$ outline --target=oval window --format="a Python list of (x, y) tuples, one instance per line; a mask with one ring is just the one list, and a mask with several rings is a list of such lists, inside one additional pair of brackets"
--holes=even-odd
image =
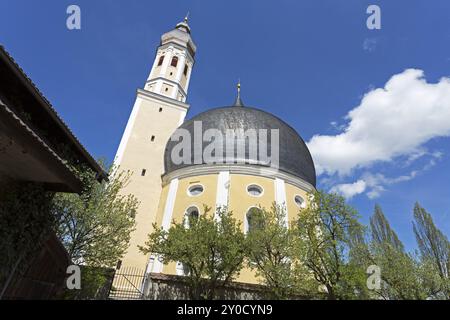
[(294, 199), (296, 204), (298, 207), (303, 208), (305, 207), (305, 201), (301, 196), (297, 195), (296, 195)]
[(263, 191), (262, 187), (252, 184), (254, 185), (250, 185), (247, 187), (247, 191), (249, 195), (257, 197), (262, 195)]
[(189, 195), (193, 196), (197, 196), (203, 193), (204, 190), (203, 186), (199, 185), (196, 185), (189, 187), (188, 191)]

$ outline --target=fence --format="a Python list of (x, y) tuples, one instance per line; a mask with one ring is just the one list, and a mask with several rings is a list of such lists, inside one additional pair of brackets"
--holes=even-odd
[(109, 295), (109, 299), (118, 300), (139, 300), (144, 299), (143, 287), (144, 287), (146, 276), (145, 271), (137, 268), (131, 267), (125, 267), (117, 270), (115, 275)]

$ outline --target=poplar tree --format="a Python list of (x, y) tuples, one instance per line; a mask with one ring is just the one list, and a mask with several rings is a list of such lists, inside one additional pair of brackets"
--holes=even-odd
[(421, 259), (423, 264), (429, 264), (430, 268), (436, 272), (437, 272), (441, 280), (440, 290), (434, 294), (438, 298), (450, 299), (450, 243), (447, 237), (438, 229), (434, 223), (431, 215), (418, 203), (416, 203), (414, 209), (414, 214), (413, 229), (419, 249)]
[(419, 262), (414, 255), (405, 252), (404, 245), (399, 239), (395, 231), (391, 227), (380, 206), (376, 205), (374, 213), (370, 219), (370, 231), (371, 235), (370, 252), (370, 260), (381, 269), (381, 288), (374, 290), (375, 294), (380, 298), (389, 300), (408, 299), (426, 299), (429, 295), (429, 291), (423, 285), (423, 269)]

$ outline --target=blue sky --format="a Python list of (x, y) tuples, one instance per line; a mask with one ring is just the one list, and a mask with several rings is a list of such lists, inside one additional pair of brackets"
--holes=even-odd
[[(113, 159), (134, 101), (136, 88), (142, 87), (151, 67), (155, 50), (161, 34), (169, 30), (190, 11), (190, 24), (198, 49), (188, 100), (192, 106), (188, 118), (210, 108), (229, 104), (234, 99), (236, 79), (241, 78), (244, 103), (269, 111), (284, 119), (299, 132), (318, 158), (316, 162), (324, 168), (318, 178), (320, 187), (348, 192), (350, 203), (358, 209), (366, 224), (375, 203), (379, 203), (401, 238), (410, 249), (416, 246), (411, 225), (413, 202), (418, 201), (433, 214), (435, 221), (446, 234), (450, 236), (450, 196), (449, 129), (444, 120), (449, 108), (449, 89), (444, 77), (450, 77), (450, 2), (446, 0), (388, 1), (341, 0), (279, 1), (140, 1), (136, 0), (46, 1), (3, 0), (0, 4), (0, 41), (37, 85), (88, 150), (95, 156)], [(66, 27), (66, 7), (71, 4), (80, 5), (82, 15), (82, 30), (69, 32)], [(371, 4), (380, 5), (383, 24), (381, 30), (368, 30), (366, 26), (366, 9)], [(335, 164), (343, 155), (351, 158), (347, 167)], [(329, 154), (329, 143), (336, 147), (338, 141), (343, 146)], [(367, 124), (367, 130), (355, 129), (359, 123)], [(386, 104), (384, 110), (374, 107), (380, 101)], [(394, 75), (398, 75), (389, 86), (385, 85)], [(391, 106), (402, 105), (402, 109), (394, 110)], [(407, 74), (406, 69), (417, 69)]]

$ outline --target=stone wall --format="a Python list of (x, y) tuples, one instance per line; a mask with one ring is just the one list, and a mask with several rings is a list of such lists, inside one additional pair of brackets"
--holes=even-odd
[[(150, 273), (146, 279), (144, 285), (144, 298), (150, 300), (185, 300), (189, 299), (189, 289), (183, 281), (183, 277), (178, 276), (154, 273)], [(234, 282), (225, 288), (218, 290), (218, 299), (229, 300), (259, 300), (264, 298), (265, 287), (261, 285), (248, 284), (244, 283)]]

